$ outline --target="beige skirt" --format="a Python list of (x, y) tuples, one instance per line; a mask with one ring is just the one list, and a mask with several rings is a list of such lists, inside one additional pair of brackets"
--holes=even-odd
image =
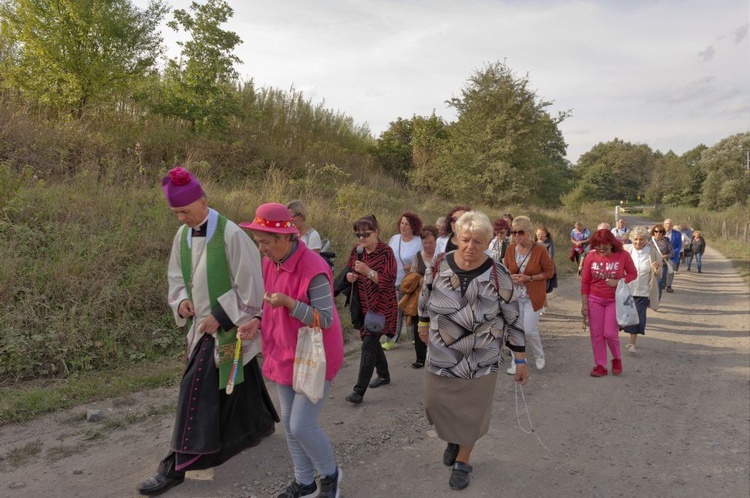
[(438, 435), (443, 441), (466, 446), (473, 446), (475, 442), (488, 432), (494, 399), (494, 394), (497, 377), (497, 372), (473, 379), (446, 377), (435, 375), (427, 372), (425, 383), (425, 410), (428, 421), (433, 424)]

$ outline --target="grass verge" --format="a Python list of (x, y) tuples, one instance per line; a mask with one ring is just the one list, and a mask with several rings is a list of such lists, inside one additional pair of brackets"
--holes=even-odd
[(157, 362), (145, 362), (112, 370), (106, 370), (73, 376), (62, 380), (46, 381), (34, 381), (21, 385), (6, 386), (0, 389), (0, 426), (10, 423), (27, 421), (42, 414), (83, 404), (93, 401), (112, 397), (116, 397), (143, 390), (176, 384), (185, 365), (179, 359), (162, 359)]

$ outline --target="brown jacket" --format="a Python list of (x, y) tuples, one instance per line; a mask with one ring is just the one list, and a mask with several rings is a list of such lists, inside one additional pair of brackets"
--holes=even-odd
[[(421, 290), (421, 283), (422, 275), (415, 272), (410, 272), (405, 275), (400, 285), (400, 289), (403, 294), (402, 299), (398, 302), (399, 307), (403, 310), (405, 315), (412, 317), (417, 316), (418, 312), (418, 301)], [(408, 323), (412, 323), (410, 319)]]
[[(534, 311), (537, 311), (543, 307), (546, 295), (546, 280), (551, 278), (554, 274), (555, 268), (553, 263), (546, 248), (540, 244), (535, 243), (532, 248), (527, 260), (524, 274), (529, 276), (534, 275), (538, 280), (530, 281), (525, 283)], [(508, 246), (505, 254), (504, 263), (512, 275), (518, 273), (519, 268), (515, 260), (515, 254), (516, 244), (512, 243)], [(544, 273), (544, 280), (537, 276)]]

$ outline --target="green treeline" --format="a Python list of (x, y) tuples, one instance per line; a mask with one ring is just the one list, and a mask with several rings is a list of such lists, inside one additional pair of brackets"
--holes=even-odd
[[(451, 124), (436, 116), (397, 117), (379, 138), (345, 114), (312, 102), (296, 89), (259, 88), (238, 78), (236, 49), (244, 40), (222, 27), (233, 14), (226, 1), (210, 0), (173, 11), (160, 0), (138, 10), (129, 0), (0, 0), (0, 261), (0, 381), (63, 376), (180, 352), (183, 340), (165, 307), (165, 265), (177, 223), (163, 201), (158, 180), (177, 163), (183, 163), (204, 182), (211, 204), (237, 222), (250, 218), (259, 203), (300, 198), (307, 204), (313, 226), (332, 241), (339, 264), (352, 247), (351, 222), (363, 214), (375, 213), (383, 225), (383, 238), (395, 232), (400, 212), (418, 211), (429, 224), (455, 203), (469, 204), (494, 216), (502, 212), (530, 214), (535, 222), (547, 224), (563, 245), (574, 218), (594, 225), (607, 216), (601, 208), (619, 200), (701, 207), (710, 211), (732, 207), (733, 216), (747, 217), (750, 175), (745, 169), (750, 133), (732, 136), (711, 147), (700, 145), (681, 156), (616, 139), (593, 147), (573, 166), (565, 159), (566, 145), (559, 126), (571, 113), (550, 114), (550, 102), (534, 93), (527, 78), (518, 76), (503, 62), (489, 63), (468, 77), (458, 96), (447, 100), (458, 116)], [(166, 59), (159, 26), (164, 21), (183, 38), (178, 58)]]

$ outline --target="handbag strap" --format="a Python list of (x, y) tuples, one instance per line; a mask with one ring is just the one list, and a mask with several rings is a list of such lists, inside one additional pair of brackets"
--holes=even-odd
[(313, 308), (313, 323), (312, 325), (314, 329), (321, 330), (320, 318), (319, 313), (317, 309)]
[[(526, 255), (522, 261), (520, 265), (518, 265), (518, 272), (519, 274), (523, 271), (522, 268), (525, 263), (534, 249), (536, 247), (537, 243), (533, 243), (529, 251)], [(516, 248), (518, 248), (518, 245), (516, 245)]]

